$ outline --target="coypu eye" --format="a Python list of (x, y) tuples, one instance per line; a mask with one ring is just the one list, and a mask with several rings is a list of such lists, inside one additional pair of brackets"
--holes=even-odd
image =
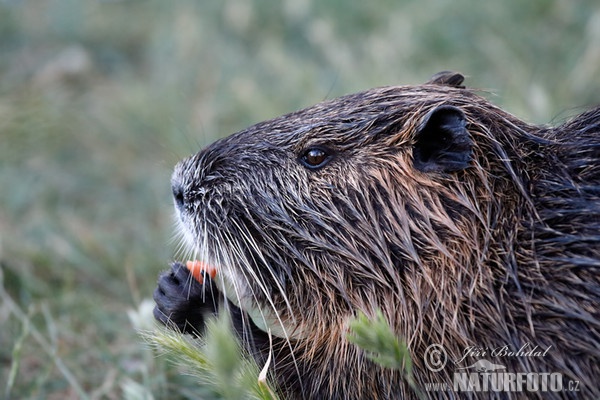
[(307, 150), (300, 156), (299, 161), (306, 167), (310, 169), (317, 169), (321, 168), (327, 164), (330, 160), (331, 156), (327, 150), (319, 147), (314, 147)]

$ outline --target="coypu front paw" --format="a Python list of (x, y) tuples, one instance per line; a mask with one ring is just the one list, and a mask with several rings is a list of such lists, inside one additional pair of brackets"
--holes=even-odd
[(183, 264), (176, 262), (171, 265), (171, 269), (159, 275), (158, 283), (153, 296), (156, 303), (154, 310), (154, 316), (157, 320), (165, 325), (176, 329), (182, 332), (200, 335), (203, 331), (207, 314), (216, 314), (218, 301), (217, 296), (217, 291), (212, 280), (208, 276), (201, 285)]

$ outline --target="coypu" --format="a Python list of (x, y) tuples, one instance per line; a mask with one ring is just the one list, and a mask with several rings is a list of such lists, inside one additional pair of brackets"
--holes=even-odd
[[(556, 127), (530, 125), (498, 108), (462, 85), (463, 76), (444, 71), (423, 85), (378, 88), (340, 98), (258, 124), (220, 140), (177, 165), (171, 181), (182, 233), (195, 257), (219, 269), (216, 279), (199, 284), (179, 262), (160, 277), (155, 294), (155, 318), (187, 332), (201, 332), (205, 316), (227, 306), (241, 340), (262, 366), (269, 351), (268, 329), (273, 335), (271, 372), (284, 398), (411, 398), (417, 396), (398, 372), (371, 363), (363, 351), (347, 341), (348, 321), (359, 311), (371, 316), (380, 309), (397, 335), (406, 341), (413, 363), (413, 379), (422, 390), (430, 382), (448, 383), (450, 389), (426, 394), (454, 399), (461, 394), (452, 391), (455, 370), (484, 358), (515, 373), (561, 373), (563, 388), (580, 392), (529, 392), (529, 397), (600, 397), (600, 194), (600, 106)], [(458, 366), (450, 362), (440, 369), (428, 365), (427, 350), (432, 343), (442, 345), (450, 360), (463, 360)], [(493, 357), (492, 350), (505, 347), (515, 351), (531, 345), (545, 351), (542, 356)], [(507, 393), (473, 392), (470, 396), (523, 396), (509, 388)], [(465, 357), (465, 350), (479, 348), (481, 357)]]

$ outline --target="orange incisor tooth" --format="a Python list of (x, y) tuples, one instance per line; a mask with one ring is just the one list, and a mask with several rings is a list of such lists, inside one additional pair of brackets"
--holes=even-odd
[(206, 274), (213, 278), (215, 277), (217, 272), (215, 268), (210, 266), (203, 262), (195, 260), (196, 261), (187, 261), (186, 266), (192, 275), (198, 282), (202, 284), (204, 280), (204, 275)]

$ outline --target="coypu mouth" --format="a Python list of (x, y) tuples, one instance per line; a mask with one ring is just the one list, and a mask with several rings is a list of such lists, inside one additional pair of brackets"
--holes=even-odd
[(256, 327), (266, 333), (284, 339), (301, 339), (306, 337), (301, 328), (294, 322), (284, 321), (274, 309), (271, 305), (264, 306), (260, 306), (255, 296), (248, 297), (240, 294), (245, 291), (233, 282), (240, 282), (235, 278), (231, 278), (226, 275), (219, 273), (220, 269), (205, 262), (194, 260), (178, 264), (183, 264), (191, 274), (195, 281), (204, 286), (205, 283), (215, 282), (220, 290), (231, 303), (247, 313), (248, 316)]

